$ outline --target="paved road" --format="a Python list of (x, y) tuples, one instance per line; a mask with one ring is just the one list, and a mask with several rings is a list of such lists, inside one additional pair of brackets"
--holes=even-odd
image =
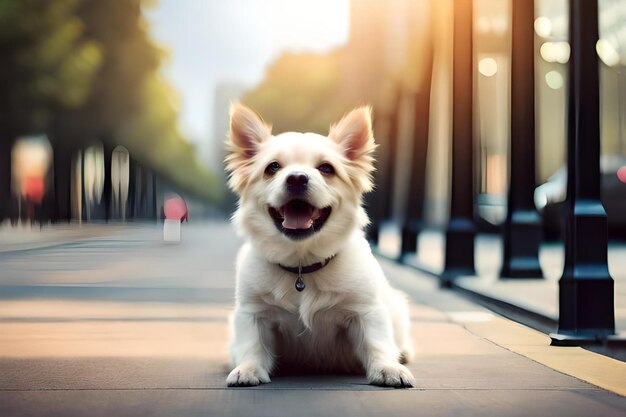
[(145, 226), (121, 226), (114, 234), (90, 232), (88, 241), (73, 239), (56, 245), (13, 251), (5, 246), (0, 255), (0, 416), (149, 416), (336, 416), (426, 415), (441, 416), (527, 416), (625, 416), (626, 399), (582, 380), (626, 392), (624, 364), (579, 349), (549, 348), (547, 337), (489, 313), (448, 291), (440, 291), (432, 280), (394, 264), (382, 263), (392, 282), (412, 296), (413, 336), (419, 358), (411, 365), (419, 387), (408, 391), (370, 387), (363, 376), (306, 376), (274, 378), (274, 383), (255, 388), (235, 389), (225, 388), (227, 327), (225, 322), (233, 301), (233, 262), (238, 242), (227, 223), (185, 224), (181, 245), (162, 244), (160, 228)]

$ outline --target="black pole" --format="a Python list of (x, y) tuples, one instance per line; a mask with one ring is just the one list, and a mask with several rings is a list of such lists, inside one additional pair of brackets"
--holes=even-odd
[(53, 158), (54, 180), (55, 211), (55, 215), (54, 219), (59, 222), (69, 222), (71, 219), (71, 194), (70, 190), (71, 184), (71, 168), (72, 170), (71, 158), (72, 150), (69, 144), (60, 144), (53, 141)]
[(368, 240), (374, 244), (378, 243), (380, 227), (384, 221), (390, 219), (393, 209), (392, 205), (396, 155), (398, 136), (398, 126), (401, 96), (401, 92), (399, 88), (394, 97), (394, 101), (392, 111), (388, 115), (384, 115), (389, 123), (387, 133), (385, 140), (379, 143), (378, 153), (379, 157), (377, 169), (375, 174), (376, 188), (374, 192), (370, 193), (367, 200), (367, 205), (372, 208), (370, 215), (371, 221), (367, 231)]
[(504, 224), (503, 239), (503, 262), (500, 275), (504, 278), (543, 278), (539, 260), (539, 248), (542, 237), (541, 221), (534, 204), (535, 175), (536, 177), (535, 163), (534, 46), (534, 0), (514, 0), (512, 4), (512, 59), (511, 82), (511, 123), (510, 170), (507, 217)]
[(86, 198), (85, 187), (85, 149), (87, 148), (83, 148), (79, 151), (81, 156), (81, 164), (80, 168), (81, 172), (80, 179), (80, 184), (81, 206), (81, 211), (80, 216), (81, 216), (80, 220), (83, 221), (92, 220), (87, 217), (87, 211), (88, 203)]
[(395, 179), (395, 169), (397, 158), (397, 152), (400, 116), (402, 96), (402, 91), (398, 87), (395, 98), (393, 109), (389, 117), (389, 125), (387, 166), (383, 192), (386, 196), (382, 200), (382, 220), (388, 220), (392, 218), (393, 212), (393, 194)]
[(54, 213), (54, 194), (52, 184), (53, 173), (53, 168), (51, 164), (47, 168), (46, 172), (44, 175), (44, 182), (45, 186), (44, 190), (44, 194), (41, 202), (39, 215), (40, 227), (42, 227), (53, 219)]
[(597, 0), (570, 0), (570, 32), (568, 142), (567, 222), (564, 271), (559, 283), (559, 322), (558, 333), (551, 335), (553, 345), (568, 345), (588, 343), (606, 339), (610, 335), (615, 334), (614, 296), (614, 283), (609, 273), (607, 261), (608, 239), (607, 217), (600, 198), (600, 163), (599, 86), (598, 58), (595, 47), (598, 40), (598, 13)]
[(158, 220), (159, 216), (157, 205), (158, 204), (157, 197), (157, 177), (155, 171), (150, 170), (151, 184), (151, 188), (149, 192), (151, 196), (150, 205), (150, 218), (154, 220)]
[(145, 219), (147, 216), (147, 197), (146, 170), (143, 165), (137, 163), (136, 173), (138, 180), (137, 190), (136, 211), (136, 216), (141, 219)]
[(423, 75), (420, 81), (420, 87), (414, 97), (413, 151), (406, 212), (401, 234), (401, 247), (400, 260), (406, 255), (417, 253), (418, 248), (417, 238), (423, 221), (423, 209), (425, 197), (426, 173), (426, 168), (429, 134), (430, 100), (433, 58), (431, 44), (425, 58), (424, 67), (422, 71)]
[(473, 215), (474, 194), (473, 165), (473, 116), (472, 112), (473, 88), (473, 24), (473, 0), (456, 0), (454, 4), (453, 69), (453, 114), (451, 188), (450, 218), (446, 232), (445, 257), (445, 268), (441, 278), (441, 286), (449, 287), (453, 279), (461, 275), (474, 275), (474, 249), (475, 227)]
[(12, 156), (13, 138), (9, 137), (0, 137), (0, 222), (11, 217), (11, 211), (12, 193), (11, 189), (12, 173)]

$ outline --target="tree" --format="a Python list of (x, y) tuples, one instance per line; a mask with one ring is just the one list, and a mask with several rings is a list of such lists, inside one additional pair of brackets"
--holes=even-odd
[[(220, 199), (222, 190), (214, 176), (201, 166), (195, 155), (195, 150), (185, 139), (178, 129), (178, 111), (172, 90), (158, 74), (160, 64), (165, 53), (151, 41), (148, 26), (142, 15), (142, 5), (147, 2), (139, 0), (54, 0), (3, 0), (0, 4), (0, 83), (0, 200), (8, 202), (10, 194), (10, 152), (15, 136), (32, 133), (47, 133), (54, 148), (55, 188), (58, 218), (69, 218), (69, 184), (71, 154), (95, 140), (102, 141), (109, 150), (118, 143), (133, 151), (132, 156), (181, 188), (189, 190), (206, 199), (216, 201)], [(6, 215), (7, 205), (0, 202), (0, 219)]]
[(2, 83), (0, 90), (0, 198), (0, 220), (9, 214), (11, 170), (11, 151), (16, 135), (46, 132), (51, 129), (53, 109), (58, 106), (69, 107), (79, 107), (84, 103), (101, 60), (101, 51), (98, 44), (88, 39), (83, 38), (84, 26), (75, 14), (78, 2), (74, 0), (62, 0), (51, 2), (40, 0), (4, 0), (0, 5), (0, 54), (2, 65), (0, 65), (0, 79)]
[(345, 110), (339, 94), (341, 77), (341, 49), (326, 55), (286, 53), (282, 55), (268, 68), (266, 77), (257, 87), (249, 92), (241, 100), (261, 114), (268, 122), (273, 124), (274, 132), (295, 131), (310, 131), (327, 135), (329, 126), (332, 121), (338, 120)]

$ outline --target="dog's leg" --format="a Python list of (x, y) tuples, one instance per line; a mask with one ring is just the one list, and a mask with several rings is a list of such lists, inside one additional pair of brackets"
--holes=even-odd
[(397, 345), (400, 351), (399, 360), (400, 364), (407, 364), (412, 360), (414, 353), (412, 341), (410, 334), (410, 316), (407, 299), (405, 295), (399, 291), (390, 288), (389, 298), (386, 303), (391, 316), (392, 324), (393, 322), (394, 337)]
[(270, 383), (269, 372), (273, 363), (273, 358), (268, 346), (265, 345), (263, 339), (264, 334), (269, 337), (269, 332), (265, 331), (263, 322), (259, 320), (252, 314), (237, 309), (232, 318), (232, 323), (234, 334), (234, 338), (231, 347), (231, 359), (235, 367), (228, 376), (226, 381), (228, 386), (255, 386), (261, 383)]
[(360, 316), (360, 320), (355, 321), (350, 332), (355, 340), (356, 352), (365, 367), (367, 377), (370, 383), (374, 385), (398, 387), (415, 387), (415, 379), (409, 370), (398, 362), (399, 352), (394, 340), (391, 319), (388, 312), (381, 306)]

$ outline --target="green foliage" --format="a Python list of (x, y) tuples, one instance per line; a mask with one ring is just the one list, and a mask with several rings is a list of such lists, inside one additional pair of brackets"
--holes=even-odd
[(338, 118), (344, 110), (339, 100), (341, 69), (341, 49), (327, 55), (285, 53), (269, 68), (263, 82), (243, 97), (242, 101), (260, 113), (268, 122), (273, 124), (273, 132), (278, 133), (288, 131), (309, 131), (327, 135), (330, 123)]
[[(113, 130), (141, 112), (144, 104), (142, 100), (145, 80), (152, 76), (158, 69), (162, 52), (152, 43), (147, 30), (147, 24), (141, 15), (141, 0), (108, 0), (106, 1), (83, 1), (78, 10), (78, 14), (87, 28), (86, 34), (103, 46), (104, 62), (92, 86), (91, 94), (87, 106), (91, 123), (95, 128), (106, 131)], [(164, 97), (151, 97), (157, 100), (164, 100)]]
[(151, 41), (148, 25), (142, 15), (142, 7), (153, 2), (136, 0), (0, 0), (0, 81), (0, 141), (30, 132), (47, 133), (58, 149), (73, 149), (86, 145), (88, 140), (98, 139), (127, 147), (133, 156), (179, 186), (209, 200), (219, 201), (222, 190), (216, 178), (198, 163), (194, 147), (188, 143), (178, 129), (178, 108), (175, 91), (157, 74), (164, 52)]
[(41, 0), (3, 0), (0, 5), (0, 54), (5, 64), (0, 72), (4, 85), (0, 92), (0, 99), (15, 126), (14, 131), (46, 130), (50, 127), (53, 108), (59, 106), (70, 108), (78, 108), (86, 102), (93, 80), (101, 66), (102, 58), (101, 46), (92, 40), (84, 37), (85, 28), (83, 23), (76, 15), (78, 0), (58, 0), (53, 2)]
[(125, 143), (131, 154), (139, 155), (139, 161), (150, 165), (159, 172), (167, 173), (170, 180), (177, 184), (184, 185), (187, 190), (195, 195), (208, 201), (218, 202), (224, 198), (225, 190), (218, 178), (201, 165), (195, 156), (196, 150), (189, 142), (185, 141), (176, 123), (177, 117), (177, 94), (163, 79), (154, 74), (146, 80), (142, 92), (143, 109), (137, 117), (120, 126), (116, 136), (122, 138), (132, 137), (136, 140)]

